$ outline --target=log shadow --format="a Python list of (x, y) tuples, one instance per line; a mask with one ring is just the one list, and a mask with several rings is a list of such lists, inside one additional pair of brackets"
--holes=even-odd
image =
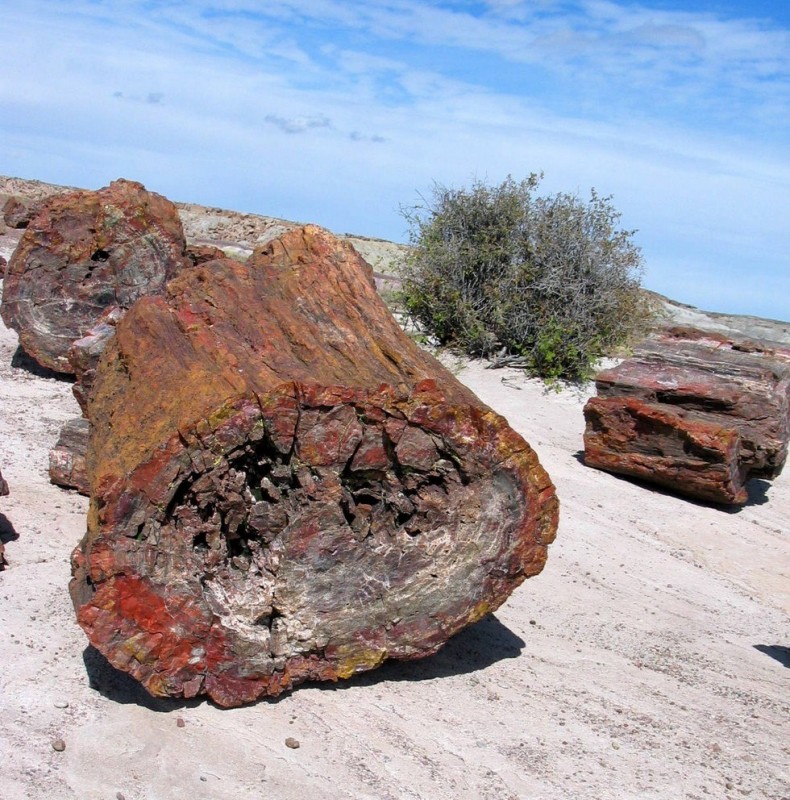
[[(414, 661), (388, 661), (378, 668), (336, 683), (324, 682), (308, 682), (300, 685), (326, 691), (339, 691), (351, 688), (373, 686), (381, 682), (420, 681), (437, 679), (479, 671), (503, 659), (518, 657), (525, 645), (524, 641), (505, 626), (493, 615), (489, 615), (453, 637), (436, 655)], [(204, 702), (213, 703), (205, 694), (192, 700), (153, 697), (130, 675), (113, 667), (97, 649), (90, 645), (83, 650), (83, 659), (91, 688), (109, 700), (121, 704), (134, 704), (158, 713), (168, 713), (185, 708), (193, 708)], [(290, 690), (277, 697), (262, 697), (250, 704), (267, 703), (275, 704), (288, 699)], [(296, 686), (292, 691), (299, 691), (300, 686)]]
[(755, 649), (769, 656), (777, 661), (786, 668), (790, 668), (790, 647), (788, 647), (777, 645), (769, 645), (759, 644), (754, 646)]
[[(618, 480), (625, 481), (651, 493), (679, 499), (696, 506), (703, 508), (707, 508), (729, 514), (739, 514), (742, 509), (754, 506), (764, 505), (769, 502), (768, 491), (771, 485), (770, 481), (759, 478), (752, 478), (746, 481), (745, 486), (748, 496), (746, 503), (740, 506), (713, 502), (691, 497), (679, 491), (653, 483), (647, 480), (604, 470), (596, 470)], [(580, 450), (572, 455), (581, 465), (586, 466), (584, 458), (584, 450)]]
[(36, 377), (56, 380), (68, 383), (75, 383), (75, 377), (68, 373), (59, 372), (48, 368), (41, 365), (26, 353), (20, 344), (12, 356), (11, 365), (13, 368), (20, 369)]
[(388, 660), (378, 668), (355, 676), (351, 679), (332, 683), (310, 683), (311, 687), (329, 691), (343, 690), (363, 686), (372, 686), (381, 682), (422, 681), (438, 679), (478, 672), (504, 659), (517, 658), (527, 643), (498, 620), (492, 613), (481, 620), (460, 632), (448, 641), (439, 652), (426, 658), (412, 661)]
[(4, 514), (0, 513), (0, 544), (4, 545), (12, 541), (15, 541), (19, 539), (19, 535), (12, 523)]
[(192, 700), (185, 700), (181, 698), (161, 698), (150, 695), (142, 685), (130, 675), (116, 668), (93, 646), (89, 644), (83, 652), (83, 659), (91, 688), (107, 699), (120, 704), (130, 704), (137, 705), (158, 713), (168, 713), (185, 708), (196, 707), (208, 698), (204, 697)]

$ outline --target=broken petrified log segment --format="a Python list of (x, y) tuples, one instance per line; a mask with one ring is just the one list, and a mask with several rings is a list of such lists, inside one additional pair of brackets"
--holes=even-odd
[(630, 396), (695, 413), (700, 420), (731, 427), (741, 435), (740, 458), (750, 477), (774, 478), (780, 473), (786, 460), (790, 435), (790, 364), (781, 353), (751, 348), (739, 349), (739, 342), (731, 340), (722, 341), (705, 335), (686, 332), (648, 341), (635, 351), (634, 356), (613, 369), (602, 371), (595, 378), (599, 396)]
[(71, 590), (79, 621), (93, 643), (115, 666), (131, 673), (153, 694), (190, 697), (207, 692), (220, 705), (233, 706), (279, 692), (305, 680), (335, 680), (375, 667), (387, 658), (414, 659), (434, 653), (453, 633), (498, 607), (525, 578), (541, 571), (558, 522), (554, 486), (525, 441), (401, 331), (375, 292), (371, 268), (348, 246), (313, 225), (289, 232), (256, 251), (246, 265), (226, 258), (186, 271), (169, 285), (166, 297), (144, 297), (120, 320), (98, 367), (87, 410), (93, 427), (88, 459), (92, 498), (87, 535), (74, 554)]
[(636, 348), (633, 357), (595, 376), (599, 398), (593, 398), (586, 407), (585, 464), (651, 481), (697, 498), (738, 505), (748, 500), (744, 484), (750, 477), (773, 478), (781, 472), (787, 456), (790, 433), (790, 352), (783, 347), (686, 328), (676, 328), (650, 339)]
[(585, 463), (590, 466), (644, 480), (675, 490), (682, 488), (683, 494), (706, 501), (725, 504), (744, 504), (748, 498), (744, 485), (745, 469), (739, 457), (741, 445), (739, 435), (733, 428), (695, 418), (693, 414), (670, 406), (648, 403), (633, 397), (593, 397), (585, 406), (584, 413), (587, 424), (584, 436)]
[(89, 487), (86, 468), (86, 456), (90, 426), (88, 420), (80, 418), (67, 421), (61, 429), (59, 438), (55, 446), (49, 453), (49, 474), (51, 482), (65, 488), (76, 489), (80, 494), (89, 495)]
[(67, 356), (71, 344), (93, 326), (108, 306), (127, 308), (141, 295), (157, 292), (187, 263), (183, 230), (175, 205), (160, 195), (149, 192), (139, 183), (119, 179), (100, 191), (75, 191), (50, 197), (41, 204), (22, 237), (7, 267), (1, 310), (4, 323), (18, 332), (22, 348), (42, 366), (64, 373), (73, 372)]

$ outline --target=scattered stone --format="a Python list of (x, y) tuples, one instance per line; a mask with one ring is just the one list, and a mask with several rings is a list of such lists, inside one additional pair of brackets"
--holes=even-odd
[(8, 485), (6, 481), (3, 477), (0, 471), (0, 496), (6, 496), (10, 494)]
[(173, 203), (132, 181), (119, 180), (96, 192), (79, 190), (49, 197), (39, 206), (8, 264), (0, 313), (6, 325), (18, 332), (22, 349), (41, 366), (63, 373), (73, 373), (67, 354), (72, 344), (97, 322), (105, 308), (116, 305), (126, 309), (140, 296), (161, 291), (165, 283), (189, 262), (184, 255), (185, 241), (179, 216)]
[(283, 691), (306, 680), (337, 680), (376, 667), (387, 658), (414, 659), (435, 653), (450, 636), (497, 608), (524, 579), (541, 571), (556, 530), (558, 509), (554, 488), (530, 447), (509, 426), (404, 334), (376, 293), (370, 268), (351, 247), (313, 225), (291, 231), (255, 251), (247, 265), (226, 257), (184, 271), (168, 285), (166, 296), (142, 297), (120, 320), (98, 365), (86, 408), (92, 428), (88, 457), (93, 508), (86, 537), (74, 553), (71, 592), (79, 621), (92, 643), (115, 667), (129, 672), (154, 695), (189, 698), (205, 693), (222, 706), (234, 706)]
[(294, 749), (300, 749), (300, 741), (292, 737), (285, 738), (285, 744), (287, 748)]
[(178, 728), (184, 728), (186, 723), (184, 719), (180, 717), (178, 717), (176, 721), (176, 724)]
[(58, 709), (65, 709), (69, 707), (69, 703), (66, 701), (57, 701), (54, 703), (54, 707)]
[(64, 751), (66, 748), (65, 740), (61, 739), (57, 739), (52, 741), (52, 747), (55, 751), (60, 752)]

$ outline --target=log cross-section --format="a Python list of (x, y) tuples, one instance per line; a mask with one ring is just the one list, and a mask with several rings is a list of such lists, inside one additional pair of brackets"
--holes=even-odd
[(79, 620), (94, 645), (116, 666), (136, 676), (152, 694), (190, 697), (205, 693), (227, 707), (279, 692), (305, 680), (333, 680), (375, 667), (387, 658), (410, 659), (430, 655), (458, 630), (498, 607), (525, 578), (541, 571), (556, 530), (558, 508), (554, 487), (527, 443), (400, 329), (376, 293), (371, 270), (355, 251), (316, 226), (305, 226), (257, 250), (246, 265), (224, 258), (193, 267), (171, 282), (165, 296), (142, 298), (120, 321), (96, 371), (86, 406), (93, 429), (88, 455), (91, 502), (88, 533), (74, 554), (71, 590)]

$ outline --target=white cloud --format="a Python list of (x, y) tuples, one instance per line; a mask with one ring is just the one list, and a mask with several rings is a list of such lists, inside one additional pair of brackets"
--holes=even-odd
[[(750, 20), (723, 21), (710, 14), (651, 11), (644, 6), (606, 2), (489, 2), (483, 14), (477, 4), (457, 4), (456, 10), (408, 0), (375, 1), (295, 0), (160, 3), (32, 0), (7, 9), (4, 22), (17, 32), (0, 51), (0, 126), (0, 172), (96, 187), (124, 174), (172, 197), (313, 221), (338, 229), (401, 239), (405, 225), (396, 211), (436, 181), (456, 185), (545, 170), (545, 190), (612, 193), (626, 228), (639, 228), (651, 279), (679, 299), (703, 304), (695, 285), (716, 305), (737, 303), (739, 275), (746, 269), (762, 292), (765, 314), (787, 317), (787, 263), (790, 177), (786, 148), (787, 81), (775, 80), (788, 70), (787, 33)], [(466, 61), (497, 66), (486, 74), (465, 71)], [(494, 80), (503, 69), (510, 81), (504, 90)], [(696, 285), (684, 279), (695, 270), (701, 275)]]

